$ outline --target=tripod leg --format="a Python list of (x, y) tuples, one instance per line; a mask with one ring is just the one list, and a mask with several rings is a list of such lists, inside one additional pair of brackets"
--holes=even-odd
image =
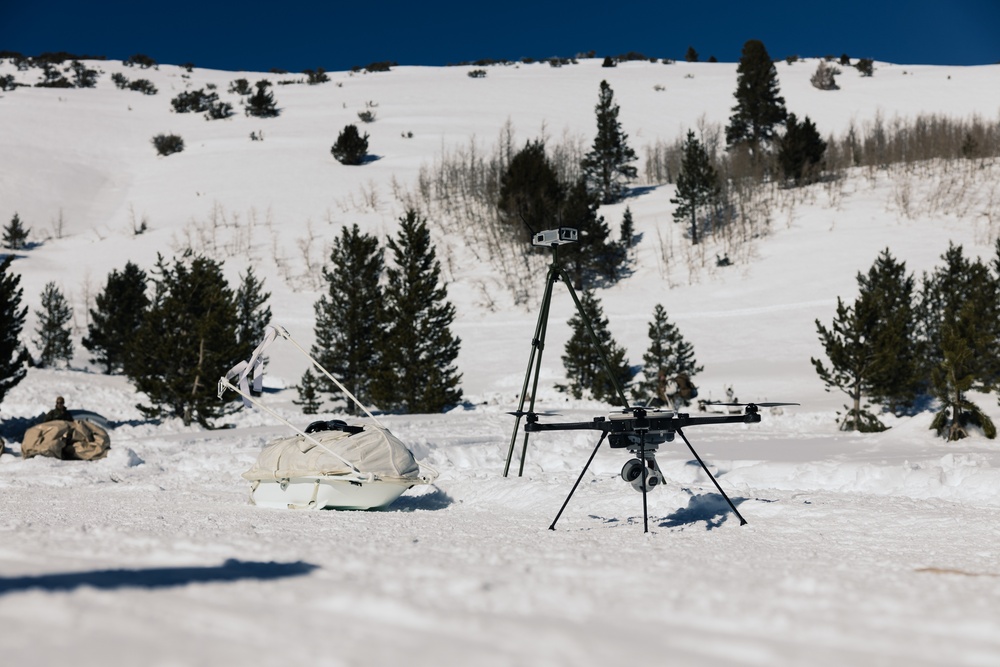
[(596, 446), (563, 504), (550, 526), (549, 530), (555, 530), (555, 526), (569, 502), (593, 460), (598, 450), (607, 436), (607, 432), (603, 432)]
[(702, 468), (709, 477), (719, 492), (726, 501), (736, 516), (739, 518), (741, 527), (747, 523), (728, 496), (723, 490), (715, 478), (711, 473), (701, 458), (694, 449), (680, 428), (676, 428), (676, 433), (681, 436), (688, 448), (698, 461)]
[[(536, 327), (523, 384), (504, 469), (503, 476), (507, 478), (512, 459), (523, 410), (528, 390), (529, 381), (534, 374), (528, 413), (533, 413), (541, 362), (541, 355), (544, 348), (544, 342), (553, 287), (557, 277), (554, 265), (549, 270), (545, 289), (537, 320)], [(524, 461), (527, 444), (528, 433), (525, 433), (519, 471), (519, 477), (523, 473)]]

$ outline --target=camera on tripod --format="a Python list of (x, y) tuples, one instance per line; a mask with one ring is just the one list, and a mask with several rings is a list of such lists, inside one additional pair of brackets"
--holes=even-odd
[(578, 230), (574, 228), (564, 227), (558, 227), (560, 228), (541, 231), (533, 234), (532, 241), (532, 246), (549, 247), (578, 242)]

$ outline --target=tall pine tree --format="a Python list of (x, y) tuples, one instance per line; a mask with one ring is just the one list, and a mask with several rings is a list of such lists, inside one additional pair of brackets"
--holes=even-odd
[(31, 359), (20, 339), (28, 308), (21, 305), (23, 290), (20, 286), (20, 276), (11, 272), (12, 256), (0, 257), (0, 403), (8, 391), (18, 384), (26, 375), (26, 368)]
[(726, 128), (726, 140), (729, 147), (744, 145), (748, 147), (755, 160), (759, 161), (764, 148), (773, 138), (776, 126), (784, 122), (787, 114), (782, 96), (780, 96), (776, 69), (763, 43), (758, 40), (749, 40), (744, 44), (737, 70), (737, 87), (734, 95), (738, 104), (732, 108), (733, 113)]
[(864, 401), (865, 397), (894, 411), (911, 404), (918, 391), (918, 378), (916, 352), (916, 319), (912, 304), (913, 278), (906, 275), (905, 264), (898, 263), (887, 249), (880, 254), (867, 274), (857, 274), (859, 295), (851, 306), (839, 299), (835, 318), (829, 329), (816, 320), (817, 330), (830, 366), (815, 358), (811, 360), (827, 391), (837, 389), (848, 395), (851, 402), (846, 408), (841, 423), (841, 430), (880, 431), (886, 428)]
[(986, 391), (997, 385), (1000, 375), (1000, 289), (998, 280), (978, 258), (973, 261), (965, 258), (962, 247), (951, 244), (943, 256), (944, 264), (923, 279), (920, 306), (922, 337), (926, 345), (922, 355), (929, 370), (932, 392), (939, 402), (940, 409), (931, 427), (951, 441), (967, 436), (967, 425), (978, 425), (989, 438), (995, 436), (995, 427), (978, 406), (967, 398), (970, 391)]
[(690, 223), (692, 244), (699, 243), (699, 230), (698, 213), (717, 199), (720, 190), (717, 173), (711, 163), (710, 157), (693, 131), (689, 130), (684, 143), (680, 174), (677, 179), (676, 194), (670, 201), (677, 206), (673, 213), (674, 222)]
[(907, 274), (905, 262), (897, 262), (887, 247), (876, 259), (867, 274), (858, 273), (859, 296), (855, 306), (861, 318), (870, 323), (867, 337), (876, 359), (866, 389), (871, 399), (895, 413), (911, 406), (921, 390), (922, 382), (919, 371), (917, 333), (917, 315), (914, 302), (915, 284), (913, 276)]
[(242, 351), (236, 339), (236, 309), (233, 292), (223, 276), (221, 263), (188, 251), (171, 265), (160, 255), (152, 277), (155, 287), (152, 301), (140, 327), (127, 347), (124, 371), (137, 390), (148, 397), (149, 403), (136, 406), (149, 417), (173, 416), (181, 419), (186, 426), (194, 422), (210, 428), (212, 421), (235, 409), (234, 403), (223, 403), (217, 396), (217, 379), (242, 358)]
[(602, 216), (598, 214), (599, 202), (595, 196), (589, 192), (584, 179), (580, 178), (568, 192), (562, 208), (561, 217), (562, 225), (578, 230), (578, 243), (568, 244), (560, 248), (559, 253), (572, 277), (575, 288), (579, 290), (591, 285), (593, 278), (599, 277), (609, 281), (614, 281), (618, 278), (625, 260), (625, 252), (619, 245), (610, 240), (610, 229)]
[(649, 347), (643, 357), (643, 381), (636, 385), (633, 394), (637, 399), (645, 399), (647, 404), (658, 395), (660, 377), (673, 379), (682, 374), (690, 379), (705, 369), (695, 359), (693, 345), (685, 340), (676, 325), (670, 322), (666, 311), (660, 303), (654, 307), (653, 317), (648, 326)]
[(257, 278), (253, 271), (252, 267), (248, 267), (247, 272), (241, 276), (241, 283), (235, 294), (235, 303), (237, 319), (236, 326), (236, 340), (241, 351), (240, 358), (248, 358), (253, 351), (263, 338), (266, 327), (270, 323), (272, 316), (271, 310), (267, 303), (271, 295), (263, 290), (264, 281)]
[(441, 281), (441, 271), (425, 220), (412, 208), (401, 219), (397, 237), (387, 242), (394, 262), (386, 269), (387, 279), (384, 293), (386, 328), (377, 375), (371, 388), (372, 400), (383, 409), (417, 413), (438, 412), (461, 401), (460, 376), (454, 364), (459, 352), (460, 340), (453, 335), (450, 328), (455, 318), (455, 308), (447, 299), (447, 290)]
[(51, 367), (61, 360), (67, 364), (71, 361), (74, 348), (69, 324), (72, 318), (72, 310), (65, 297), (54, 282), (49, 282), (45, 286), (41, 295), (41, 308), (35, 311), (37, 322), (35, 344), (39, 350), (37, 362), (40, 367)]
[(90, 310), (91, 322), (88, 326), (88, 335), (82, 339), (83, 346), (94, 355), (90, 362), (103, 365), (106, 373), (111, 374), (123, 368), (128, 344), (139, 328), (150, 301), (146, 293), (147, 274), (132, 262), (127, 262), (122, 272), (114, 270), (109, 274), (104, 290), (95, 298), (95, 308)]
[(597, 124), (597, 132), (590, 152), (584, 156), (581, 165), (589, 189), (597, 195), (601, 203), (608, 204), (613, 203), (621, 199), (625, 191), (625, 183), (637, 178), (637, 168), (629, 163), (638, 160), (635, 152), (627, 143), (627, 136), (622, 130), (618, 118), (619, 108), (614, 99), (614, 93), (607, 81), (602, 81), (600, 85), (599, 100), (595, 108)]
[[(622, 402), (614, 383), (625, 393), (634, 375), (625, 355), (625, 349), (617, 344), (613, 338), (608, 327), (609, 323), (593, 290), (583, 290), (580, 299), (582, 314), (576, 311), (569, 321), (572, 333), (565, 346), (562, 359), (566, 372), (568, 384), (556, 386), (561, 391), (566, 391), (579, 400), (588, 394), (595, 400), (616, 404)], [(587, 327), (589, 321), (600, 347), (596, 347)], [(610, 368), (605, 367), (601, 354), (602, 350)]]
[[(350, 228), (344, 227), (339, 237), (334, 240), (328, 264), (322, 270), (327, 289), (314, 305), (316, 320), (314, 328), (315, 342), (312, 348), (312, 356), (364, 404), (372, 401), (371, 384), (382, 347), (383, 295), (380, 282), (384, 268), (383, 252), (376, 237), (361, 232), (356, 223)], [(358, 414), (357, 406), (323, 375), (316, 382), (318, 388), (344, 400), (347, 413)], [(302, 387), (308, 387), (304, 376)]]

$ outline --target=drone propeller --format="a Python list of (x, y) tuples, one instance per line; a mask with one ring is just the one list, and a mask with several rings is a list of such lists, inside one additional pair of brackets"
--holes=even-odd
[(505, 413), (516, 417), (530, 416), (561, 416), (561, 413), (541, 412), (524, 411), (518, 410), (520, 411), (510, 411)]
[(751, 405), (759, 407), (763, 407), (796, 406), (800, 405), (799, 403), (791, 402), (751, 402), (747, 403), (715, 403), (714, 405), (729, 407), (743, 407)]

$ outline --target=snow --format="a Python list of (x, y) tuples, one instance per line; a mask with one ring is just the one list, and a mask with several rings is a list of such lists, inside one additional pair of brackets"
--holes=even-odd
[[(390, 235), (403, 208), (392, 189), (413, 189), (419, 168), (472, 141), (487, 151), (509, 120), (519, 143), (539, 135), (590, 143), (599, 81), (610, 81), (630, 143), (641, 156), (656, 140), (672, 141), (699, 122), (724, 123), (734, 102), (735, 64), (628, 63), (611, 70), (587, 60), (572, 66), (489, 67), (487, 78), (470, 79), (465, 68), (400, 67), (378, 74), (332, 73), (328, 84), (275, 86), (280, 118), (213, 121), (169, 112), (169, 100), (187, 85), (217, 84), (222, 99), (231, 80), (287, 77), (162, 66), (148, 71), (95, 62), (105, 73), (95, 90), (18, 89), (0, 96), (0, 221), (18, 213), (38, 244), (15, 259), (30, 310), (24, 338), (31, 339), (42, 286), (56, 280), (75, 306), (78, 353), (71, 370), (34, 369), (0, 403), (5, 448), (0, 466), (0, 653), (8, 664), (77, 665), (360, 664), (603, 665), (607, 664), (748, 665), (994, 665), (1000, 662), (1000, 448), (981, 436), (947, 444), (928, 430), (932, 413), (888, 420), (890, 431), (866, 435), (840, 433), (834, 423), (843, 398), (825, 392), (808, 359), (822, 354), (814, 322), (832, 320), (836, 299), (855, 296), (856, 278), (886, 246), (917, 275), (934, 267), (950, 241), (989, 257), (1000, 219), (995, 164), (939, 203), (937, 175), (856, 172), (835, 188), (814, 185), (779, 213), (747, 263), (689, 271), (680, 230), (670, 221), (672, 186), (658, 186), (602, 211), (614, 230), (628, 204), (642, 237), (633, 276), (598, 293), (615, 338), (639, 364), (653, 307), (662, 302), (706, 369), (697, 379), (703, 398), (722, 398), (729, 384), (741, 400), (798, 401), (802, 406), (764, 411), (760, 425), (692, 426), (685, 433), (749, 523), (738, 521), (679, 439), (659, 450), (666, 483), (649, 495), (650, 533), (642, 533), (642, 499), (617, 476), (627, 456), (603, 445), (553, 532), (548, 529), (598, 441), (593, 431), (532, 434), (522, 477), (502, 475), (537, 311), (513, 304), (459, 240), (436, 233), (463, 344), (458, 364), (468, 404), (444, 414), (379, 417), (416, 455), (442, 473), (433, 486), (415, 486), (384, 512), (295, 512), (251, 507), (244, 473), (265, 443), (289, 430), (258, 410), (236, 413), (220, 431), (142, 419), (132, 385), (91, 368), (80, 344), (88, 301), (128, 258), (145, 268), (190, 242), (221, 257), (233, 280), (251, 262), (271, 293), (274, 319), (308, 347), (318, 286), (302, 266), (304, 241), (317, 268), (342, 224)], [(995, 119), (1000, 108), (999, 67), (930, 67), (880, 63), (870, 80), (845, 67), (836, 92), (809, 86), (816, 60), (777, 66), (788, 108), (829, 134), (871, 121), (930, 113)], [(99, 462), (22, 459), (14, 434), (51, 405), (55, 394), (111, 420), (112, 452)], [(608, 406), (556, 393), (573, 301), (556, 286), (536, 408), (578, 422), (608, 413)], [(272, 350), (265, 401), (293, 424), (312, 421), (291, 402), (306, 361), (280, 340)], [(364, 126), (378, 159), (355, 169), (336, 164), (328, 148), (367, 102), (376, 102), (377, 122)], [(115, 89), (107, 77), (114, 71), (152, 80), (161, 92), (152, 97)], [(159, 159), (148, 140), (165, 131), (184, 136), (185, 152)], [(988, 414), (1000, 417), (994, 394), (975, 397)], [(660, 237), (677, 247), (671, 265), (662, 263)], [(495, 312), (483, 307), (483, 288), (497, 301)], [(142, 218), (150, 230), (131, 233)]]

